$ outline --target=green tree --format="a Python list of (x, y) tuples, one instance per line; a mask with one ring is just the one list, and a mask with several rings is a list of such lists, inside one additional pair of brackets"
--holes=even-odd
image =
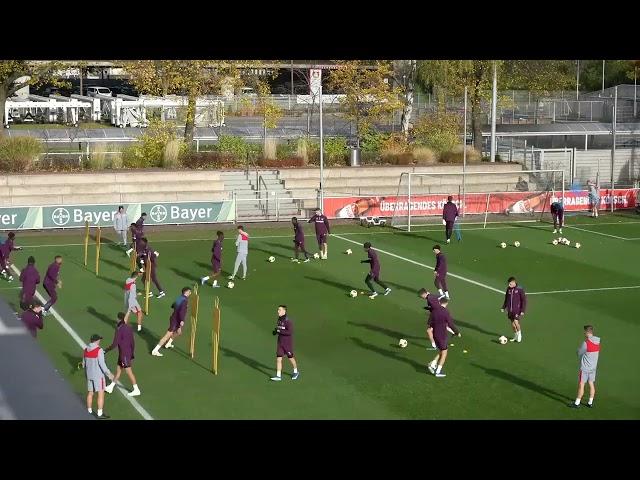
[[(40, 85), (45, 83), (60, 87), (66, 87), (70, 84), (62, 79), (56, 77), (57, 72), (65, 67), (63, 62), (36, 61), (22, 60), (0, 60), (0, 118), (2, 118), (3, 123), (0, 129), (0, 136), (4, 136), (4, 116), (6, 101), (18, 90), (28, 85), (33, 86)], [(17, 83), (16, 82), (23, 77), (29, 77), (26, 81)]]
[[(393, 87), (390, 80), (392, 76), (392, 70), (389, 62), (375, 62), (372, 68), (364, 68), (365, 61), (345, 61), (337, 63), (337, 68), (331, 71), (328, 81), (328, 86), (336, 91), (346, 96), (340, 101), (344, 109), (346, 118), (355, 124), (356, 130), (356, 137), (358, 145), (362, 136), (369, 131), (375, 122), (379, 121), (382, 117), (391, 113), (402, 106), (399, 97), (402, 93), (399, 87)], [(365, 63), (370, 65), (371, 61)]]
[[(628, 60), (605, 60), (605, 88), (627, 83), (633, 77), (635, 62)], [(580, 82), (584, 90), (591, 92), (597, 92), (602, 90), (602, 60), (587, 60), (581, 62), (581, 69)]]

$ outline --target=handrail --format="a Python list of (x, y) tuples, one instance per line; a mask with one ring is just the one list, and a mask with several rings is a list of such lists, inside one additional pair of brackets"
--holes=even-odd
[[(269, 193), (266, 183), (261, 175), (257, 174), (257, 187), (258, 203), (263, 213), (268, 213), (268, 209)], [(264, 186), (264, 190), (266, 198), (266, 202), (263, 208), (262, 197), (260, 187), (260, 182)]]

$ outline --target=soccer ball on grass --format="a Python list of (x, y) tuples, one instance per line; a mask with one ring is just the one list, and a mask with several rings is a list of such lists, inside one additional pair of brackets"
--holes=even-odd
[(520, 242), (519, 241), (516, 241), (515, 240), (514, 245), (516, 248), (520, 246)]
[(347, 249), (345, 253), (348, 255), (351, 255), (353, 253), (351, 249)]
[(356, 290), (351, 290), (349, 294), (352, 298), (353, 298), (357, 297), (358, 293)]
[(229, 289), (233, 289), (235, 285), (233, 281), (229, 281), (227, 284), (227, 286)]
[(313, 257), (315, 258), (313, 259), (319, 259), (320, 257), (319, 253), (315, 252), (317, 253), (314, 253)]
[(508, 340), (506, 336), (500, 336), (498, 340), (500, 344), (504, 345), (505, 344), (509, 341)]
[(272, 263), (275, 262), (275, 258), (274, 256), (270, 256), (268, 259), (268, 262)]
[(507, 247), (507, 244), (504, 242), (503, 241), (500, 245), (500, 247), (504, 249), (505, 248)]
[(559, 243), (557, 239), (553, 239), (552, 244), (554, 245), (558, 245), (558, 243)]
[(407, 340), (405, 339), (400, 339), (398, 344), (400, 348), (406, 348), (408, 344)]

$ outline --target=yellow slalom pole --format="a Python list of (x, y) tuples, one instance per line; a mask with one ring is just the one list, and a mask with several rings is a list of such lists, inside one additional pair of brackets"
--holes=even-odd
[(96, 238), (96, 250), (95, 271), (97, 277), (99, 274), (100, 248), (101, 248), (101, 229), (98, 225), (97, 229)]
[(220, 334), (221, 318), (221, 314), (219, 306), (219, 297), (215, 297), (213, 316), (212, 341), (212, 368), (214, 375), (218, 375), (218, 360), (219, 346)]
[(195, 357), (195, 345), (197, 330), (198, 317), (199, 301), (198, 286), (194, 285), (191, 296), (194, 297), (192, 301), (191, 307), (191, 330), (190, 355), (192, 359)]
[(151, 263), (150, 258), (148, 255), (145, 266), (145, 311), (145, 315), (149, 315), (149, 302), (150, 296), (149, 294), (151, 290)]
[(84, 266), (86, 267), (88, 264), (88, 255), (89, 235), (89, 231), (90, 233), (89, 226), (89, 222), (85, 220), (85, 228), (84, 249)]

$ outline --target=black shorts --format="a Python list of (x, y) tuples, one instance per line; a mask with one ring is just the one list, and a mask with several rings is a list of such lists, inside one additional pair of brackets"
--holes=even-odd
[(131, 367), (133, 358), (132, 357), (124, 356), (119, 356), (117, 364), (122, 368), (126, 369)]

